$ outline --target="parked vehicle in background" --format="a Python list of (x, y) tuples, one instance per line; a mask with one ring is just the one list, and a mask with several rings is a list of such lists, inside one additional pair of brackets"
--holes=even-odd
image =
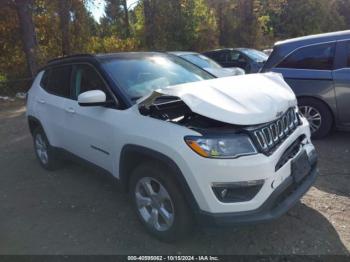
[(272, 71), (282, 73), (286, 81), (291, 87), (297, 96), (301, 113), (308, 119), (310, 124), (312, 133), (314, 138), (321, 138), (327, 135), (334, 126), (340, 129), (350, 130), (350, 31), (340, 31), (331, 33), (307, 36), (278, 42), (275, 44), (273, 52), (263, 67), (262, 72)]
[(225, 77), (230, 76), (241, 75), (246, 74), (244, 70), (238, 67), (226, 68), (224, 68), (221, 66), (216, 62), (210, 58), (198, 53), (194, 52), (177, 51), (175, 52), (168, 52), (171, 54), (175, 55), (184, 59), (198, 66), (213, 75), (217, 77)]
[(270, 56), (273, 50), (274, 49), (264, 49), (262, 52), (266, 54), (268, 56)]
[(52, 61), (39, 72), (28, 94), (27, 109), (29, 128), (33, 137), (34, 147), (37, 158), (42, 167), (51, 171), (59, 165), (59, 153), (68, 152), (103, 169), (118, 179), (122, 188), (129, 193), (137, 216), (148, 231), (159, 239), (169, 241), (178, 239), (189, 233), (194, 223), (227, 224), (261, 222), (279, 217), (290, 209), (312, 186), (317, 176), (317, 155), (310, 139), (310, 130), (308, 121), (298, 113), (296, 96), (280, 75), (271, 73), (216, 78), (198, 67), (176, 56), (162, 53), (139, 53), (135, 52), (97, 55), (77, 55)]
[(246, 48), (227, 48), (223, 49), (219, 49), (211, 51), (205, 52), (203, 54), (218, 62), (221, 66), (226, 67), (238, 67), (244, 69), (246, 73), (257, 73), (262, 67), (267, 60), (268, 56), (262, 52), (254, 49)]

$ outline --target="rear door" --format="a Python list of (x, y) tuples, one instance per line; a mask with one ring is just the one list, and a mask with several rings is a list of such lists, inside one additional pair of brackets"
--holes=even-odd
[(333, 110), (336, 108), (334, 87), (333, 84), (333, 74), (332, 76), (334, 62), (335, 46), (335, 42), (323, 43), (302, 47), (296, 50), (289, 55), (272, 70), (273, 72), (281, 73), (286, 81), (291, 87), (297, 96), (312, 96), (321, 98), (329, 104)]
[(339, 41), (337, 44), (336, 58), (335, 69), (333, 72), (334, 84), (336, 96), (338, 117), (340, 124), (350, 126), (350, 40), (345, 41)]
[(40, 83), (41, 89), (36, 98), (36, 101), (40, 120), (51, 145), (58, 147), (62, 147), (64, 143), (65, 115), (65, 103), (70, 100), (70, 89), (71, 65), (64, 65), (51, 68), (46, 70)]

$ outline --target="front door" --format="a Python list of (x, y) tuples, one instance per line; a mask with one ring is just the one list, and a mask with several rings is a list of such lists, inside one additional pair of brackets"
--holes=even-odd
[(87, 91), (96, 90), (100, 90), (106, 93), (107, 100), (112, 99), (111, 95), (106, 87), (106, 85), (102, 78), (94, 67), (88, 64), (78, 64), (73, 66), (72, 89), (72, 95), (73, 99), (66, 103), (66, 121), (65, 148), (72, 153), (113, 173), (112, 167), (113, 163), (112, 155), (113, 145), (114, 129), (111, 124), (114, 120), (116, 110), (113, 106), (109, 107), (105, 106), (80, 106), (77, 101), (79, 94)]

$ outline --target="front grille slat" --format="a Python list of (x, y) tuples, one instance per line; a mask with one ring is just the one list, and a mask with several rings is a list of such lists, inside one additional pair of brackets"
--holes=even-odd
[(290, 108), (289, 110), (276, 120), (270, 123), (258, 127), (250, 130), (249, 131), (259, 151), (267, 155), (272, 154), (279, 144), (280, 144), (293, 133), (300, 123), (299, 119), (298, 114), (294, 108)]

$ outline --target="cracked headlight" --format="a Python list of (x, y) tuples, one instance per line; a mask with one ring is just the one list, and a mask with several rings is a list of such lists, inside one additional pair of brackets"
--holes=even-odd
[(248, 135), (244, 134), (235, 134), (230, 136), (220, 137), (215, 137), (207, 136), (209, 137), (201, 136), (186, 136), (185, 139), (186, 144), (194, 151), (198, 154), (204, 157), (211, 158), (236, 158), (240, 156), (252, 155), (257, 153), (256, 149)]

